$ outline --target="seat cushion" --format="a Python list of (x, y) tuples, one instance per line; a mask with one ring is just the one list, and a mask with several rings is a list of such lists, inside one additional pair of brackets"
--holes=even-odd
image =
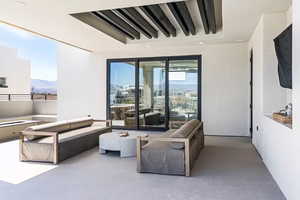
[[(102, 130), (107, 129), (107, 127), (95, 126), (88, 126), (90, 127), (86, 127), (74, 130), (69, 131), (59, 134), (58, 141), (59, 139), (59, 143), (61, 143), (65, 141), (72, 140), (73, 138), (80, 137), (86, 135), (95, 133)], [(53, 137), (44, 137), (46, 138), (42, 138), (36, 141), (39, 143), (53, 143)]]

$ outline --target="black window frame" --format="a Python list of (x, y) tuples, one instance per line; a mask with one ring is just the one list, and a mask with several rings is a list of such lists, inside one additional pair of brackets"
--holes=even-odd
[[(119, 58), (107, 59), (106, 64), (106, 118), (111, 120), (110, 96), (110, 89), (111, 85), (110, 78), (111, 73), (110, 72), (110, 67), (111, 63), (118, 62), (135, 62), (135, 89), (139, 88), (139, 63), (145, 61), (145, 62), (150, 61), (166, 61), (166, 75), (165, 80), (166, 78), (165, 91), (165, 105), (166, 125), (164, 128), (156, 127), (139, 127), (139, 117), (136, 117), (136, 127), (132, 128), (117, 126), (113, 126), (114, 129), (135, 130), (143, 130), (160, 131), (164, 131), (169, 129), (169, 72), (169, 62), (173, 60), (198, 60), (198, 82), (197, 86), (198, 98), (198, 107), (197, 105), (198, 113), (197, 117), (201, 122), (202, 118), (202, 55), (188, 55), (184, 56), (173, 56), (153, 57), (149, 57), (127, 58)], [(135, 92), (135, 105), (136, 113), (139, 113), (139, 92)]]

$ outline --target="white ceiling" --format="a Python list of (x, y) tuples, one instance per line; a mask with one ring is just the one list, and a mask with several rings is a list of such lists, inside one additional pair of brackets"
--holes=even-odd
[[(132, 49), (137, 49), (143, 46), (159, 46), (166, 45), (175, 47), (180, 46), (199, 45), (199, 42), (212, 43), (226, 43), (244, 41), (248, 41), (260, 17), (264, 13), (268, 13), (286, 11), (291, 4), (291, 0), (223, 0), (223, 31), (215, 35), (211, 35), (198, 34), (194, 36), (186, 37), (182, 34), (174, 38), (168, 38), (160, 37), (159, 39), (135, 41), (124, 44), (104, 34), (68, 15), (74, 13), (108, 9), (138, 6), (170, 2), (170, 0), (83, 0), (0, 0), (0, 21), (16, 25), (52, 38), (89, 50), (97, 52), (103, 52), (126, 51)], [(189, 9), (197, 9), (195, 0), (189, 0), (188, 5)], [(200, 19), (200, 12), (193, 12), (198, 14)]]

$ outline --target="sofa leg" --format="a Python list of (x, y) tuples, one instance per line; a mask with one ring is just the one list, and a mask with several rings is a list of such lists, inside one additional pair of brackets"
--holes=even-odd
[(23, 148), (24, 136), (22, 135), (20, 135), (19, 146), (19, 159), (20, 161), (24, 161), (23, 158)]
[(141, 173), (141, 138), (139, 135), (137, 138), (136, 145), (137, 143), (136, 149), (137, 147), (137, 152), (136, 156), (137, 160), (137, 172), (140, 173)]
[(185, 143), (185, 176), (190, 176), (190, 152), (189, 154), (190, 148), (190, 144), (189, 140), (186, 140)]
[(57, 164), (58, 162), (58, 135), (54, 135), (53, 138), (53, 164)]

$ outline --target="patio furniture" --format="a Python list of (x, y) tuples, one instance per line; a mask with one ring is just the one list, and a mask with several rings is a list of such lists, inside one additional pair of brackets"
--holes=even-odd
[[(152, 112), (150, 108), (143, 108), (139, 110), (139, 124), (144, 126), (147, 125), (160, 125), (164, 123), (162, 122), (161, 121), (161, 114), (158, 112)], [(131, 128), (136, 126), (136, 115), (135, 117), (136, 111), (134, 110), (130, 110), (125, 113), (125, 127)]]
[[(50, 162), (56, 164), (59, 162), (76, 155), (84, 151), (91, 149), (98, 145), (98, 139), (99, 135), (107, 132), (111, 132), (111, 121), (103, 120), (94, 120), (90, 117), (77, 119), (61, 121), (57, 122), (34, 126), (27, 128), (20, 133), (20, 161), (27, 161)], [(99, 122), (107, 124), (104, 126)]]
[(108, 150), (111, 151), (120, 151), (120, 157), (132, 157), (136, 156), (136, 138), (139, 136), (147, 137), (147, 134), (141, 133), (136, 133), (130, 132), (128, 136), (124, 137), (119, 136), (123, 132), (112, 132), (110, 133), (106, 133), (99, 136), (99, 151), (101, 154), (105, 154)]
[(125, 118), (125, 113), (129, 110), (134, 108), (134, 105), (127, 104), (125, 105), (115, 105), (111, 106), (111, 111), (113, 114), (112, 113), (113, 118), (111, 119), (116, 120), (124, 120)]
[(204, 142), (203, 123), (198, 120), (193, 120), (186, 122), (183, 126), (176, 130), (171, 130), (159, 137), (137, 137), (137, 172), (153, 173), (162, 174), (177, 175), (181, 175), (190, 176), (191, 170), (202, 148), (204, 148)]

